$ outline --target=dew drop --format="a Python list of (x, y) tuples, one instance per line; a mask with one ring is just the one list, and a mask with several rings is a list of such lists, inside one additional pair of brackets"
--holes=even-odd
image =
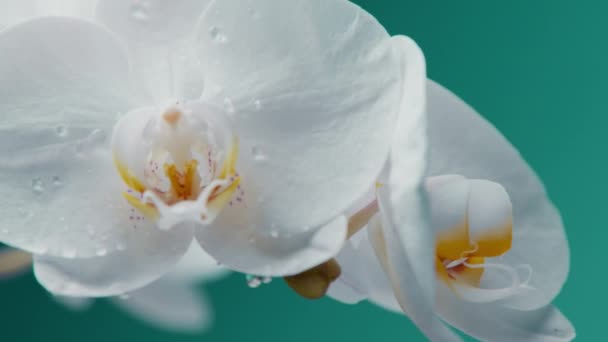
[(225, 43), (227, 40), (227, 38), (221, 31), (217, 26), (211, 26), (209, 29), (209, 33), (212, 39), (216, 42), (221, 43)]
[(68, 129), (66, 125), (60, 124), (62, 125), (58, 125), (55, 129), (56, 134), (60, 137), (64, 137), (68, 135)]
[(262, 161), (266, 160), (266, 156), (263, 152), (260, 147), (256, 146), (253, 146), (251, 150), (251, 154), (255, 161)]
[(250, 16), (255, 19), (257, 19), (259, 16), (259, 14), (257, 10), (255, 9), (250, 9), (249, 12)]
[(45, 186), (43, 180), (40, 178), (34, 178), (31, 183), (32, 189), (34, 193), (39, 194), (43, 193), (45, 189)]
[(279, 236), (279, 232), (277, 230), (273, 229), (272, 231), (271, 229), (270, 236), (273, 238), (278, 238)]
[(229, 114), (233, 114), (235, 112), (235, 108), (233, 103), (231, 99), (227, 97), (224, 100), (224, 107), (225, 111)]
[(261, 100), (255, 100), (254, 103), (254, 107), (256, 111), (260, 111), (262, 108), (262, 104)]
[(246, 275), (246, 279), (247, 285), (251, 288), (257, 288), (264, 284), (268, 284), (272, 282), (272, 278), (268, 276), (259, 276), (248, 274)]
[(247, 285), (251, 288), (258, 288), (261, 284), (262, 286), (262, 280), (260, 277), (248, 274), (246, 277)]
[(96, 255), (102, 257), (102, 256), (106, 256), (108, 253), (108, 251), (104, 248), (99, 248), (101, 249), (97, 250)]
[(58, 176), (53, 176), (51, 180), (53, 185), (56, 187), (58, 187), (62, 185), (62, 182), (60, 177)]
[(140, 22), (144, 22), (148, 20), (149, 19), (149, 15), (150, 5), (148, 1), (135, 1), (131, 6), (131, 17), (135, 20)]

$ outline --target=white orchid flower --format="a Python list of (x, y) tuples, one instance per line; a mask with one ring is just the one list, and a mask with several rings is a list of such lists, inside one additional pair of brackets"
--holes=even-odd
[[(500, 133), (460, 99), (431, 80), (427, 86), (428, 143), (429, 153), (427, 169), (421, 174), (419, 165), (408, 153), (407, 142), (397, 134), (391, 156), (391, 163), (385, 184), (378, 192), (380, 214), (373, 219), (367, 230), (356, 235), (337, 258), (342, 266), (342, 275), (328, 293), (338, 300), (353, 303), (367, 298), (390, 310), (405, 312), (421, 329), (428, 338), (434, 341), (461, 341), (437, 317), (468, 334), (484, 341), (571, 341), (575, 335), (573, 326), (551, 303), (566, 280), (569, 268), (569, 249), (560, 216), (547, 197), (542, 183), (519, 154)], [(426, 197), (430, 207), (425, 209)]]
[(407, 114), (416, 103), (403, 100), (414, 87), (425, 61), (417, 46), (406, 37), (391, 37), (372, 16), (346, 0), (289, 0), (155, 1), (105, 0), (97, 3), (93, 22), (64, 17), (45, 17), (23, 21), (0, 32), (0, 147), (0, 176), (2, 187), (0, 241), (35, 254), (34, 267), (37, 278), (47, 289), (58, 295), (89, 297), (118, 295), (142, 287), (167, 273), (183, 255), (194, 237), (211, 256), (230, 269), (263, 276), (295, 275), (331, 259), (341, 249), (348, 231), (345, 213), (374, 183), (387, 158), (397, 117)]

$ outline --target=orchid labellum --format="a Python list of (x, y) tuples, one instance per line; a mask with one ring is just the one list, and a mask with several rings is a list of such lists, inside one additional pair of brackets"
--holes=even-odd
[[(391, 37), (373, 17), (347, 0), (299, 0), (145, 1), (98, 0), (87, 21), (60, 11), (54, 17), (27, 16), (0, 31), (0, 181), (2, 187), (0, 241), (33, 254), (36, 278), (51, 292), (61, 295), (90, 297), (116, 295), (142, 287), (168, 272), (184, 254), (194, 238), (218, 262), (233, 270), (264, 276), (295, 276), (332, 259), (340, 250), (347, 236), (349, 209), (373, 186), (388, 156), (391, 137), (398, 117), (411, 116), (412, 124), (402, 130), (415, 132), (421, 112), (409, 110), (421, 106), (409, 93), (423, 85), (424, 59), (416, 44), (404, 37)], [(36, 1), (40, 15), (51, 13)]]
[[(401, 133), (395, 136), (387, 173), (383, 185), (378, 191), (379, 213), (371, 222), (366, 230), (355, 235), (337, 258), (342, 266), (342, 275), (331, 288), (329, 294), (338, 300), (351, 303), (368, 299), (387, 309), (406, 313), (431, 341), (461, 341), (442, 321), (484, 341), (571, 341), (575, 335), (572, 325), (551, 302), (559, 292), (567, 277), (569, 266), (569, 249), (560, 216), (547, 197), (542, 183), (513, 147), (496, 130), (460, 99), (434, 82), (429, 81), (426, 88), (428, 127), (428, 136), (421, 135), (418, 141), (405, 139)], [(428, 147), (428, 159), (420, 160), (420, 156), (408, 152), (416, 145)]]

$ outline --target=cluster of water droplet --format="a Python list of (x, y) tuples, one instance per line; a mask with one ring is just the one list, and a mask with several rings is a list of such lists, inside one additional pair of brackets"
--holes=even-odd
[(247, 285), (251, 288), (257, 288), (264, 284), (268, 284), (272, 281), (272, 277), (262, 276), (258, 276), (246, 274), (246, 279)]

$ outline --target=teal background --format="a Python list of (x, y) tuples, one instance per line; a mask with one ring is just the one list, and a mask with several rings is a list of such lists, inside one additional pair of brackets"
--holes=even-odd
[[(608, 70), (604, 65), (607, 59), (608, 3), (600, 1), (506, 1), (468, 0), (464, 1), (362, 0), (356, 2), (375, 15), (392, 34), (406, 34), (415, 39), (426, 54), (429, 76), (449, 88), (475, 107), (508, 137), (545, 181), (550, 195), (563, 214), (572, 249), (571, 276), (556, 303), (575, 324), (580, 341), (604, 341), (602, 323), (608, 302), (604, 291), (608, 286), (603, 256), (608, 233), (604, 216), (606, 187), (604, 177), (607, 161), (604, 128), (607, 122), (608, 102), (605, 93)], [(223, 281), (204, 286), (214, 306), (216, 323), (211, 331), (202, 335), (183, 335), (166, 333), (137, 322), (105, 301), (98, 301), (92, 309), (84, 314), (73, 313), (55, 304), (30, 275), (0, 283), (0, 341), (125, 341), (130, 339), (149, 341), (350, 341), (425, 341), (423, 337), (406, 318), (385, 312), (368, 304), (348, 306), (325, 299), (313, 302), (297, 298), (280, 280), (256, 290), (247, 288), (243, 275), (235, 275)]]

